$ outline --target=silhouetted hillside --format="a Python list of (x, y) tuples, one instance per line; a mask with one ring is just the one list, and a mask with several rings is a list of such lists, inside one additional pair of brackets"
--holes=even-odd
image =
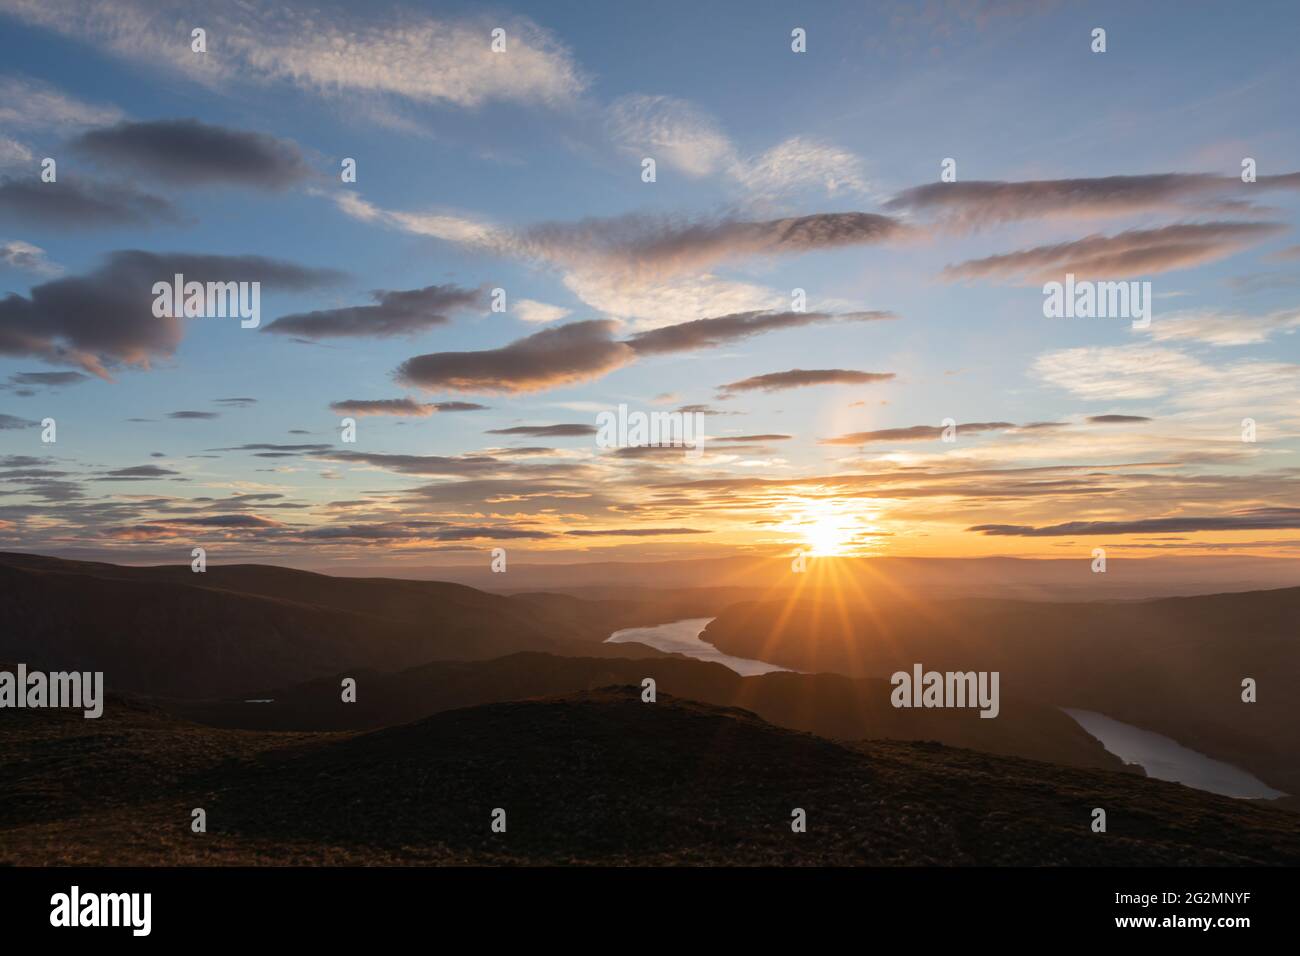
[[(772, 726), (749, 712), (670, 698), (643, 704), (638, 688), (613, 688), (583, 694), (449, 711), (414, 723), (363, 734), (280, 734), (217, 730), (193, 725), (115, 698), (99, 722), (65, 712), (25, 711), (0, 723), (0, 863), (227, 864), (270, 863), (507, 863), (1004, 865), (1293, 864), (1300, 862), (1300, 817), (1125, 773), (1075, 769), (918, 743), (871, 742), (853, 747)], [(190, 832), (190, 810), (206, 809), (208, 833)], [(1089, 829), (1094, 807), (1107, 810), (1107, 833)], [(791, 832), (792, 810), (806, 811), (807, 833)], [(506, 812), (506, 833), (493, 833), (490, 826), (496, 807)]]
[[(177, 696), (208, 696), (240, 693), (255, 687), (306, 680), (348, 667), (390, 670), (438, 659), (485, 659), (523, 650), (627, 656), (631, 651), (601, 644), (613, 629), (668, 620), (679, 609), (618, 602), (587, 604), (562, 596), (503, 597), (460, 585), (431, 582), (339, 578), (267, 566), (211, 567), (197, 574), (187, 567), (130, 568), (17, 554), (0, 554), (0, 656), (50, 667), (102, 670), (114, 689)], [(650, 648), (639, 648), (638, 654), (655, 655)]]
[[(1188, 747), (1244, 767), (1288, 794), (1300, 793), (1300, 697), (1293, 691), (1300, 686), (1300, 588), (1130, 602), (1059, 604), (995, 600), (946, 601), (882, 599), (828, 602), (756, 602), (731, 606), (709, 625), (702, 637), (728, 654), (759, 658), (793, 668), (882, 677), (921, 662), (928, 670), (1000, 670), (1002, 692), (1048, 705), (1088, 709), (1171, 737)], [(1258, 681), (1258, 702), (1242, 703), (1242, 679), (1250, 677)]]
[[(981, 719), (975, 710), (937, 709), (895, 709), (890, 703), (890, 684), (880, 679), (850, 679), (839, 675), (779, 673), (744, 678), (720, 664), (669, 657), (635, 660), (562, 657), (539, 653), (522, 653), (488, 661), (431, 663), (393, 674), (369, 673), (340, 674), (305, 684), (254, 692), (250, 697), (271, 702), (254, 704), (242, 699), (193, 702), (170, 701), (167, 707), (188, 718), (220, 726), (265, 730), (358, 730), (403, 723), (453, 708), (576, 692), (617, 684), (639, 686), (644, 678), (654, 678), (658, 691), (722, 706), (745, 708), (778, 725), (838, 739), (883, 738), (924, 740), (1070, 765), (1122, 770), (1124, 765), (1072, 719), (1055, 708), (1004, 696), (998, 719)], [(355, 677), (358, 693), (356, 703), (341, 702), (340, 677)]]

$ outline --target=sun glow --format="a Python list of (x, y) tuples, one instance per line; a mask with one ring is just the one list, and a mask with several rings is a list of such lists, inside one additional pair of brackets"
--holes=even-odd
[(803, 551), (810, 556), (831, 557), (865, 553), (871, 550), (870, 538), (879, 533), (874, 521), (876, 515), (874, 509), (864, 507), (861, 501), (846, 502), (831, 500), (798, 499), (791, 502), (790, 517), (781, 530), (797, 534), (803, 539)]

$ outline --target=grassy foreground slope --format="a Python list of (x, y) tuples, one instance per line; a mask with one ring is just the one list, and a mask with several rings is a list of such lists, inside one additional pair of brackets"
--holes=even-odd
[[(99, 722), (65, 712), (9, 711), (0, 720), (0, 864), (583, 864), (1172, 865), (1300, 863), (1300, 816), (1129, 774), (1070, 768), (919, 743), (875, 742), (849, 746), (771, 725), (751, 713), (664, 696), (648, 705), (635, 688), (609, 688), (579, 694), (452, 710), (406, 725), (365, 733), (292, 734), (223, 730), (195, 725), (117, 697)], [(191, 808), (207, 810), (208, 833), (190, 833)], [(1108, 832), (1092, 833), (1089, 826), (1094, 806), (1107, 810)], [(507, 832), (491, 832), (493, 809), (506, 810)], [(795, 808), (807, 811), (807, 833), (791, 832)]]

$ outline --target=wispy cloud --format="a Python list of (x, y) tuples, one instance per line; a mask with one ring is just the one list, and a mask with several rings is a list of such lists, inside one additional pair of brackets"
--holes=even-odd
[(1300, 190), (1300, 172), (1260, 177), (1249, 185), (1237, 178), (1208, 174), (1161, 173), (1155, 174), (1031, 181), (980, 181), (934, 182), (904, 190), (885, 204), (892, 211), (937, 214), (950, 225), (965, 228), (983, 227), (1031, 218), (1067, 216), (1078, 218), (1115, 216), (1154, 211), (1185, 212), (1202, 208), (1240, 211), (1249, 206), (1249, 197), (1262, 190)]
[(988, 535), (1035, 537), (1052, 536), (1097, 536), (1154, 533), (1179, 533), (1213, 531), (1288, 529), (1300, 528), (1300, 508), (1277, 507), (1253, 509), (1225, 515), (1194, 515), (1110, 521), (1076, 521), (1044, 526), (1002, 525), (976, 525), (968, 530)]
[(590, 424), (566, 423), (537, 426), (518, 426), (489, 430), (488, 434), (511, 436), (546, 437), (587, 437), (595, 435), (597, 431), (596, 427)]
[(469, 402), (443, 402), (421, 403), (407, 397), (396, 399), (364, 400), (344, 400), (331, 403), (331, 410), (341, 415), (368, 416), (424, 417), (439, 413), (485, 410), (487, 406)]
[(21, 240), (10, 240), (5, 242), (0, 242), (0, 265), (5, 267), (46, 277), (58, 275), (64, 271), (62, 267), (48, 259), (44, 249)]
[(522, 321), (538, 324), (546, 324), (566, 317), (571, 313), (570, 309), (525, 298), (516, 300), (511, 307), (512, 313)]
[(615, 100), (606, 110), (607, 135), (623, 152), (639, 159), (648, 158), (693, 178), (721, 175), (752, 199), (775, 200), (802, 190), (814, 190), (830, 195), (845, 193), (865, 194), (869, 188), (861, 159), (845, 149), (805, 136), (793, 136), (754, 156), (745, 157), (714, 118), (689, 101), (662, 95), (631, 94)]
[(123, 112), (114, 106), (89, 104), (69, 95), (50, 84), (26, 77), (10, 75), (0, 77), (0, 128), (17, 129), (65, 129), (103, 125), (120, 121)]
[(314, 340), (333, 337), (383, 337), (407, 335), (450, 322), (449, 312), (483, 305), (483, 291), (478, 289), (466, 289), (453, 285), (434, 285), (420, 289), (401, 291), (377, 291), (372, 293), (375, 304), (293, 314), (281, 317), (263, 327), (263, 332), (297, 336)]
[(797, 328), (818, 323), (876, 321), (896, 318), (891, 312), (876, 311), (836, 314), (821, 312), (764, 312), (753, 311), (689, 321), (638, 333), (628, 339), (628, 343), (639, 355), (656, 355), (718, 346), (770, 331)]
[(1192, 311), (1173, 313), (1162, 317), (1147, 330), (1155, 341), (1194, 341), (1219, 346), (1240, 346), (1264, 343), (1278, 333), (1289, 334), (1300, 328), (1300, 309), (1285, 309), (1262, 315), (1254, 315), (1231, 311)]
[(810, 386), (830, 384), (872, 384), (889, 381), (895, 378), (894, 373), (878, 373), (841, 369), (819, 369), (815, 370), (793, 369), (787, 371), (768, 373), (721, 385), (718, 389), (719, 397), (725, 398), (749, 391), (772, 392)]
[(1131, 230), (1112, 236), (1096, 236), (972, 260), (944, 268), (943, 274), (946, 279), (1005, 279), (1036, 282), (1058, 279), (1068, 272), (1082, 278), (1116, 278), (1153, 274), (1196, 266), (1232, 255), (1249, 245), (1286, 231), (1286, 225), (1270, 222), (1211, 222), (1195, 224), (1176, 224), (1153, 229)]
[[(356, 18), (340, 10), (243, 6), (226, 10), (204, 3), (121, 0), (110, 5), (86, 0), (1, 0), (0, 10), (25, 22), (77, 40), (92, 42), (116, 55), (151, 68), (165, 68), (210, 85), (240, 83), (284, 83), (319, 95), (362, 94), (383, 95), (418, 103), (444, 103), (471, 109), (494, 100), (560, 106), (572, 103), (588, 84), (566, 48), (544, 29), (525, 17), (440, 18), (412, 12), (397, 12), (380, 20)], [(203, 24), (210, 38), (207, 54), (192, 53), (185, 33), (178, 34), (177, 24)], [(507, 52), (493, 54), (491, 30), (499, 26), (506, 30)]]
[[(946, 430), (944, 426), (915, 425), (913, 426), (881, 429), (851, 433), (824, 440), (820, 444), (827, 445), (854, 446), (880, 442), (921, 441), (936, 440), (942, 438)], [(1013, 429), (1017, 427), (1013, 422), (974, 422), (955, 425), (956, 435)]]
[(406, 212), (383, 209), (349, 192), (330, 196), (341, 210), (353, 218), (447, 241), (479, 251), (556, 268), (563, 273), (565, 285), (583, 301), (609, 315), (637, 320), (645, 327), (657, 327), (691, 317), (776, 308), (789, 297), (751, 282), (718, 277), (711, 270), (725, 263), (757, 257), (776, 257), (901, 240), (914, 234), (914, 230), (892, 217), (866, 212), (822, 213), (773, 219), (747, 219), (734, 216), (688, 218), (637, 214), (572, 222), (543, 223), (513, 230), (470, 216), (445, 212)]

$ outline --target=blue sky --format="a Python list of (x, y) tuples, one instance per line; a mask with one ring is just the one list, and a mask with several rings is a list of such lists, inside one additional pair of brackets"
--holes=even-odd
[[(61, 179), (147, 192), (171, 203), (173, 219), (72, 225), (0, 203), (0, 293), (26, 300), (38, 285), (93, 273), (114, 250), (257, 257), (345, 273), (338, 282), (263, 291), (263, 326), (285, 315), (366, 305), (372, 290), (506, 289), (508, 312), (467, 307), (406, 336), (282, 337), (219, 319), (185, 319), (179, 342), (138, 353), (101, 353), (98, 371), (67, 357), (76, 342), (51, 332), (62, 353), (0, 344), (1, 454), (48, 459), (1, 471), (0, 546), (153, 561), (207, 542), (233, 555), (332, 564), (375, 558), (462, 561), (503, 541), (541, 557), (669, 556), (830, 546), (841, 553), (1074, 554), (1101, 543), (1141, 553), (1228, 551), (1294, 554), (1300, 379), (1297, 328), (1296, 181), (1298, 169), (1294, 5), (1080, 4), (462, 4), (308, 7), (0, 1), (0, 174), (12, 185), (38, 178), (41, 157), (57, 157)], [(828, 319), (699, 347), (566, 369), (543, 388), (502, 379), (494, 388), (396, 382), (395, 370), (415, 355), (487, 351), (586, 319), (614, 322), (589, 345), (603, 354), (639, 331), (740, 313), (785, 311), (795, 287)], [(1194, 237), (1144, 236), (1108, 258), (1097, 279), (1151, 281), (1156, 318), (1145, 335), (1121, 319), (1045, 320), (1041, 283), (1083, 261), (1073, 248), (1042, 273), (978, 266), (955, 278), (948, 266), (1169, 226), (1193, 226)], [(620, 403), (647, 410), (707, 404), (711, 436), (789, 435), (742, 443), (697, 463), (604, 454), (588, 436), (540, 440), (486, 433), (519, 425), (583, 424)], [(302, 169), (285, 187), (267, 190), (239, 176), (181, 169), (175, 156), (135, 157), (134, 166), (84, 146), (89, 133), (107, 128), (136, 151), (146, 129), (191, 119), (227, 134), (234, 150), (253, 133), (297, 151)], [(889, 237), (785, 246), (695, 243), (702, 229), (859, 213), (889, 219)], [(361, 417), (356, 448), (340, 445), (336, 402), (398, 399), (480, 402), (485, 411)], [(808, 385), (720, 398), (718, 386), (796, 368), (892, 374), (886, 383)], [(944, 157), (957, 160), (957, 184), (1014, 184), (991, 200), (902, 201), (937, 180)], [(234, 449), (246, 444), (320, 444), (372, 459), (341, 458), (328, 449), (267, 459)], [(937, 427), (945, 419), (1005, 426), (962, 431), (954, 444), (895, 430)], [(29, 386), (10, 376), (79, 368), (86, 377), (68, 386)], [(1107, 207), (1101, 177), (1127, 176), (1137, 198)], [(521, 300), (567, 309), (548, 323), (523, 319)], [(112, 471), (149, 465), (167, 472), (105, 482)], [(1258, 190), (1238, 182), (1243, 157), (1257, 161)], [(397, 455), (449, 458), (448, 470), (393, 460)], [(33, 422), (56, 419), (59, 441), (45, 446)], [(1183, 179), (1172, 193), (1160, 176), (1220, 177), (1214, 188)], [(1033, 182), (1055, 183), (1048, 204), (1026, 199)], [(190, 51), (191, 27), (208, 30), (208, 53)], [(506, 53), (487, 51), (495, 25), (507, 29)], [(357, 183), (339, 181), (343, 156), (358, 161)], [(1259, 442), (1238, 440), (1244, 417), (1258, 421)], [(872, 309), (894, 313), (888, 322), (842, 319)], [(807, 30), (807, 53), (790, 51), (792, 28)], [(656, 158), (656, 182), (641, 181), (643, 157)], [(554, 455), (508, 454), (516, 446), (549, 446)], [(1090, 51), (1093, 28), (1106, 29), (1106, 52)], [(168, 419), (180, 409), (213, 413), (212, 419)], [(1145, 421), (1089, 422), (1111, 414)]]

